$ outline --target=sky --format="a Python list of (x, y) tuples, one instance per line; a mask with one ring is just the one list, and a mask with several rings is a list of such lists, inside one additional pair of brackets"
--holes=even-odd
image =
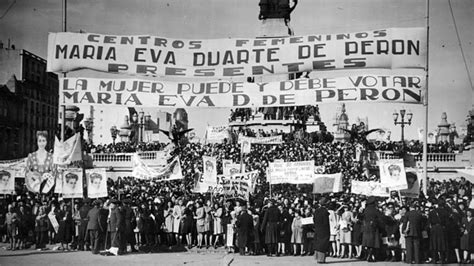
[[(258, 0), (67, 0), (67, 30), (75, 32), (81, 31), (105, 34), (128, 35), (144, 34), (174, 38), (198, 39), (235, 38), (251, 38), (259, 36), (261, 23), (258, 19)], [(469, 78), (474, 79), (474, 29), (474, 0), (430, 0), (429, 61), (429, 78), (428, 82), (429, 102), (428, 115), (429, 131), (434, 130), (441, 120), (442, 111), (448, 114), (448, 122), (456, 124), (458, 131), (466, 122), (467, 115), (473, 104), (473, 93)], [(292, 14), (291, 25), (297, 35), (333, 33), (364, 31), (392, 27), (424, 27), (426, 23), (426, 0), (300, 0), (298, 6)], [(25, 49), (46, 59), (48, 32), (58, 32), (62, 30), (62, 0), (0, 0), (0, 40), (7, 44), (8, 38), (19, 49)], [(403, 108), (413, 112), (412, 125), (405, 128), (405, 137), (416, 140), (418, 127), (422, 129), (425, 111), (422, 105), (348, 103), (346, 107), (350, 123), (354, 123), (357, 117), (369, 117), (369, 127), (383, 128), (391, 131), (393, 140), (400, 140), (400, 127), (393, 124), (392, 112)], [(203, 137), (206, 125), (226, 125), (229, 113), (227, 109), (190, 109), (189, 113), (190, 127), (195, 127), (197, 136)], [(322, 119), (330, 129), (334, 115), (339, 104), (319, 104)], [(102, 122), (111, 124), (102, 128), (109, 128), (114, 124), (118, 126), (122, 124), (126, 109), (107, 109), (111, 117)], [(88, 71), (80, 71), (67, 75), (78, 76), (98, 77), (105, 75)], [(451, 3), (461, 42), (458, 41), (449, 4)], [(461, 46), (466, 57), (464, 63)]]

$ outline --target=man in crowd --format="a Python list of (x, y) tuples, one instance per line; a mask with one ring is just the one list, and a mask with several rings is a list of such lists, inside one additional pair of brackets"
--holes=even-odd
[(267, 245), (268, 250), (267, 251), (267, 255), (270, 256), (277, 255), (277, 248), (279, 229), (279, 223), (281, 219), (281, 214), (279, 209), (273, 204), (273, 200), (268, 200), (268, 207), (265, 213), (261, 227), (261, 231), (265, 231), (265, 242)]
[(108, 231), (110, 235), (111, 241), (111, 248), (108, 250), (115, 255), (119, 255), (123, 254), (123, 245), (121, 245), (122, 238), (125, 236), (123, 235), (124, 229), (124, 218), (121, 210), (119, 207), (121, 202), (117, 200), (112, 200), (110, 203), (110, 211), (108, 225)]
[(87, 226), (86, 229), (89, 235), (89, 239), (91, 244), (92, 254), (99, 254), (100, 246), (100, 232), (104, 230), (102, 229), (99, 220), (99, 214), (101, 205), (102, 205), (100, 200), (95, 200), (93, 203), (93, 208), (89, 210), (86, 218), (87, 222)]
[(248, 247), (251, 242), (251, 234), (253, 231), (253, 218), (247, 211), (247, 207), (245, 204), (241, 207), (241, 211), (236, 223), (236, 227), (238, 228), (238, 243), (239, 251), (240, 255), (245, 255), (246, 247)]
[(413, 204), (414, 205), (410, 205), (410, 211), (406, 213), (403, 218), (403, 222), (402, 231), (405, 236), (406, 242), (406, 259), (407, 263), (415, 263), (417, 264), (421, 263), (420, 256), (420, 241), (422, 237), (422, 215), (417, 206)]
[(326, 254), (329, 250), (330, 229), (329, 220), (329, 213), (325, 206), (327, 202), (326, 198), (321, 198), (319, 201), (319, 207), (315, 210), (313, 218), (314, 228), (315, 232), (314, 237), (314, 241), (315, 257), (318, 264), (326, 263)]

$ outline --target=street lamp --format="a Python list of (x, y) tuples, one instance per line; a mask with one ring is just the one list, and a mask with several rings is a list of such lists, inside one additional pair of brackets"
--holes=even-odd
[(139, 142), (142, 142), (143, 140), (143, 133), (144, 117), (144, 112), (142, 111), (140, 111), (138, 116), (139, 134), (139, 139), (138, 137)]
[[(398, 113), (395, 111), (393, 114), (394, 124), (397, 125), (401, 125), (401, 137), (402, 145), (403, 149), (405, 147), (404, 140), (404, 129), (405, 125), (411, 125), (411, 122), (413, 115), (409, 110), (407, 114), (405, 109), (403, 109)], [(405, 115), (407, 116), (407, 120), (409, 121), (405, 121)], [(400, 112), (400, 121), (398, 121), (399, 114)]]
[(115, 125), (111, 127), (110, 130), (113, 141), (113, 145), (115, 145), (115, 141), (117, 137), (117, 135), (119, 132), (119, 131)]
[(93, 124), (93, 119), (90, 117), (84, 120), (84, 122), (85, 128), (88, 134), (88, 140), (91, 145), (92, 143), (92, 134), (93, 126), (94, 122)]

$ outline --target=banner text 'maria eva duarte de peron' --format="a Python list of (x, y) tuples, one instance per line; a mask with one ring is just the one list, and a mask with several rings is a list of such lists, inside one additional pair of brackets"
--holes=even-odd
[(423, 103), (423, 97), (425, 90), (426, 78), (422, 73), (409, 75), (359, 75), (325, 78), (296, 79), (278, 82), (257, 83), (224, 81), (188, 82), (184, 81), (178, 82), (137, 79), (81, 78), (60, 78), (60, 104), (69, 105), (124, 106), (183, 108), (189, 107), (208, 108), (219, 107), (232, 108), (279, 106), (312, 105), (317, 103), (353, 102), (382, 103), (380, 102), (419, 104)]
[(294, 37), (244, 39), (246, 38), (218, 39), (176, 39), (146, 35), (142, 36), (136, 35), (123, 36), (88, 33), (50, 33), (48, 43), (47, 72), (67, 72), (82, 69), (89, 69), (97, 71), (122, 74), (170, 77), (219, 78), (243, 77), (311, 71), (316, 70), (361, 69), (374, 68), (390, 69), (403, 68), (425, 69), (427, 52), (426, 45), (426, 28), (389, 28), (385, 29), (337, 34), (318, 34)]

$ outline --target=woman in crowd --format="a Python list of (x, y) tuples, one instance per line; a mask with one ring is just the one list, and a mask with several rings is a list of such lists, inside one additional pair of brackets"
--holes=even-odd
[(48, 241), (48, 234), (49, 222), (46, 211), (46, 206), (41, 206), (39, 209), (38, 215), (36, 217), (35, 230), (37, 238), (36, 247), (37, 250), (42, 250), (46, 249), (46, 245)]
[(196, 220), (197, 236), (197, 247), (200, 248), (202, 247), (203, 241), (204, 236), (206, 233), (205, 218), (206, 213), (201, 201), (198, 200), (196, 203), (196, 212), (194, 218)]
[(338, 229), (338, 216), (336, 210), (336, 203), (332, 201), (329, 205), (328, 210), (329, 214), (330, 234), (331, 251), (330, 256), (335, 257), (339, 256), (340, 251), (337, 244), (336, 237), (337, 239)]
[(182, 216), (181, 228), (180, 230), (181, 234), (185, 236), (186, 241), (186, 245), (190, 248), (191, 248), (193, 244), (192, 242), (193, 224), (195, 223), (194, 218), (193, 201), (188, 201), (187, 206), (183, 209)]
[(223, 233), (222, 220), (221, 218), (223, 214), (223, 210), (222, 206), (219, 205), (219, 203), (215, 203), (212, 211), (211, 212), (213, 219), (212, 223), (213, 227), (212, 234), (214, 239), (213, 244), (214, 248), (217, 248), (218, 244)]
[(167, 202), (167, 206), (164, 210), (165, 224), (165, 231), (168, 245), (171, 246), (173, 242), (174, 244), (175, 239), (172, 238), (174, 238), (173, 233), (174, 220), (173, 213), (173, 204), (172, 200)]
[(68, 251), (70, 251), (69, 243), (71, 242), (73, 234), (74, 234), (74, 225), (72, 215), (72, 213), (68, 204), (63, 203), (59, 212), (58, 213), (58, 220), (59, 226), (58, 233), (57, 238), (58, 236), (58, 240), (61, 244), (61, 250)]
[(174, 223), (173, 226), (173, 232), (175, 236), (176, 243), (179, 245), (183, 245), (182, 238), (181, 225), (185, 208), (183, 199), (181, 198), (179, 199), (178, 200), (178, 204), (176, 204), (173, 208), (173, 212), (172, 214)]
[[(350, 210), (350, 207), (347, 205), (343, 205), (343, 209), (344, 211), (341, 216), (339, 223), (338, 229), (340, 238), (341, 247), (340, 256), (341, 258), (345, 258), (349, 257), (352, 258), (352, 238), (351, 234), (352, 228), (352, 224), (354, 220), (353, 214)], [(346, 247), (347, 245), (348, 256), (346, 256)]]
[(470, 263), (473, 261), (474, 249), (474, 225), (473, 212), (474, 212), (471, 208), (466, 211), (466, 216), (462, 218), (462, 228), (463, 234), (461, 238), (460, 247), (460, 248), (463, 252), (463, 263)]
[(382, 220), (382, 215), (380, 211), (376, 207), (376, 201), (375, 197), (369, 197), (366, 203), (366, 207), (363, 213), (363, 230), (362, 246), (366, 247), (367, 253), (367, 262), (375, 262), (376, 258), (375, 256), (377, 251), (381, 246), (381, 241), (380, 230), (383, 225)]
[(293, 245), (293, 255), (296, 256), (298, 255), (298, 251), (301, 252), (302, 237), (303, 231), (303, 229), (302, 220), (299, 209), (294, 212), (295, 216), (293, 220), (291, 225), (292, 231), (291, 242)]
[(208, 248), (209, 248), (212, 242), (212, 223), (213, 219), (212, 212), (212, 203), (210, 199), (208, 199), (207, 201), (206, 199), (206, 204), (204, 207), (205, 216), (204, 225), (204, 236), (203, 234), (204, 240), (204, 245)]

